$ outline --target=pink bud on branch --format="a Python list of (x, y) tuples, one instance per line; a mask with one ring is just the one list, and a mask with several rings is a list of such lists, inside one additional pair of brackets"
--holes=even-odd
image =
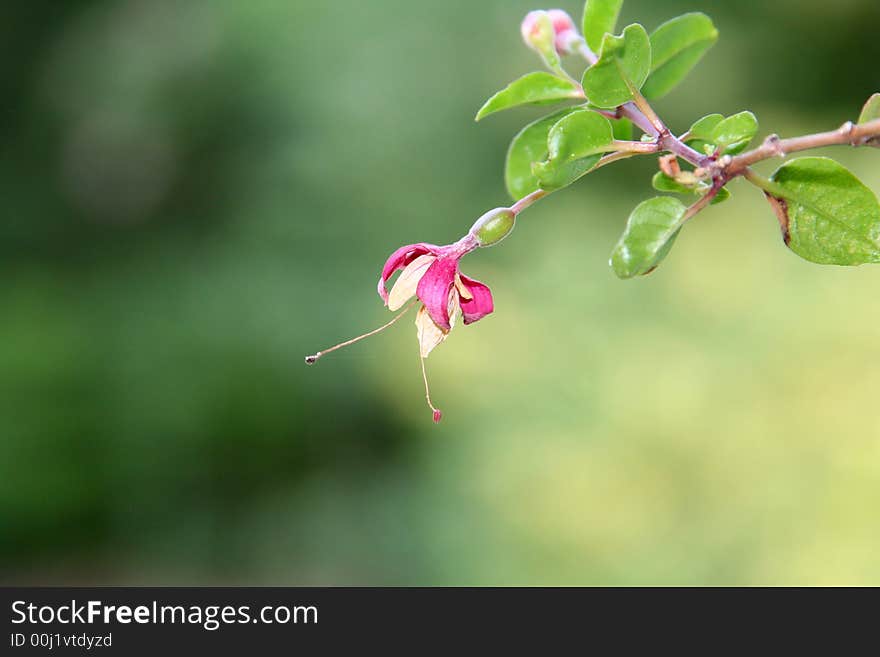
[(523, 39), (526, 45), (540, 54), (547, 59), (547, 63), (553, 68), (558, 64), (558, 59), (554, 56), (572, 54), (575, 50), (576, 44), (583, 40), (572, 19), (565, 11), (559, 9), (554, 9), (549, 11), (539, 10), (528, 12), (521, 25), (521, 31)]
[(564, 55), (569, 55), (575, 53), (576, 45), (583, 40), (583, 39), (569, 14), (562, 10), (558, 9), (552, 9), (547, 12), (552, 22), (555, 34), (555, 42), (557, 53)]
[(526, 45), (541, 56), (548, 68), (561, 73), (561, 64), (556, 47), (556, 35), (552, 20), (547, 11), (531, 11), (524, 19), (521, 25), (521, 34)]

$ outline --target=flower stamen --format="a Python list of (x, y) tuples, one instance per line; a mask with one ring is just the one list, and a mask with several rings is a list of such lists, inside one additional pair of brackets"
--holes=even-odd
[(316, 363), (319, 359), (328, 354), (343, 348), (350, 346), (375, 335), (389, 328), (405, 315), (413, 306), (418, 299), (413, 299), (405, 308), (390, 321), (384, 325), (372, 331), (341, 343), (310, 356), (305, 357), (305, 363), (309, 365)]
[(420, 356), (421, 370), (425, 388), (426, 398), (427, 404), (433, 412), (433, 421), (438, 424), (442, 418), (442, 412), (434, 406), (431, 399), (428, 381), (426, 373), (425, 362), (425, 358)]

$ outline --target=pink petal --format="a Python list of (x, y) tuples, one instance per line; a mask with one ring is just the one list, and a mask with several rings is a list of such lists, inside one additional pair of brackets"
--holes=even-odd
[(462, 296), (460, 299), (460, 306), (462, 311), (464, 324), (470, 324), (479, 320), (494, 311), (494, 303), (491, 291), (488, 286), (480, 282), (460, 274), (461, 281), (471, 293), (473, 298), (468, 300)]
[(387, 303), (388, 293), (386, 285), (387, 281), (395, 272), (404, 268), (419, 256), (435, 252), (439, 248), (434, 245), (423, 243), (417, 243), (404, 246), (398, 249), (387, 259), (377, 286), (378, 292), (382, 299)]
[(452, 257), (439, 257), (428, 269), (421, 279), (417, 289), (417, 296), (424, 304), (431, 318), (438, 327), (445, 331), (451, 330), (449, 314), (449, 298), (458, 268), (458, 258)]

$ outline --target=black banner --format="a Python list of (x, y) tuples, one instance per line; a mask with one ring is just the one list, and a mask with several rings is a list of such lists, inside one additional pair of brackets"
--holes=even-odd
[[(768, 594), (746, 590), (710, 591), (647, 589), (523, 589), (501, 588), (469, 589), (305, 588), (1, 588), (5, 634), (0, 645), (1, 655), (36, 654), (209, 654), (289, 654), (305, 649), (311, 654), (335, 654), (359, 648), (395, 649), (411, 655), (442, 646), (470, 655), (477, 639), (485, 647), (517, 646), (548, 654), (547, 648), (575, 648), (623, 647), (646, 640), (653, 646), (665, 636), (708, 632), (714, 625), (726, 629), (715, 637), (728, 636), (731, 629), (756, 631), (764, 625), (778, 631), (785, 630), (785, 612), (794, 613), (799, 592), (781, 589)], [(801, 615), (798, 633), (810, 626)]]
[(452, 640), (481, 637), (505, 643), (528, 634), (555, 637), (593, 632), (603, 616), (626, 613), (623, 591), (592, 592), (575, 589), (395, 589), (367, 588), (8, 588), (2, 590), (5, 633), (0, 654), (73, 653), (88, 654), (204, 654), (208, 651), (234, 655), (256, 648), (278, 650), (314, 649), (326, 655), (350, 646), (408, 647), (416, 651)]

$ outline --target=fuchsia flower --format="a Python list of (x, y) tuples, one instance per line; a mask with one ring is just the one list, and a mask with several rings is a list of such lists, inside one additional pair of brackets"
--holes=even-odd
[[(402, 247), (393, 253), (386, 262), (378, 286), (378, 291), (389, 310), (396, 311), (415, 295), (423, 303), (423, 307), (438, 329), (448, 333), (451, 329), (458, 314), (462, 315), (464, 324), (471, 324), (493, 312), (494, 306), (490, 289), (486, 285), (459, 273), (459, 261), (463, 256), (479, 246), (475, 238), (470, 235), (457, 244), (442, 247), (421, 243)], [(386, 286), (389, 278), (396, 272), (403, 271), (389, 293)]]
[[(434, 349), (445, 340), (460, 314), (465, 325), (474, 323), (494, 311), (494, 302), (490, 289), (484, 284), (459, 273), (459, 261), (465, 255), (480, 246), (476, 237), (470, 234), (454, 245), (438, 246), (422, 243), (404, 246), (394, 252), (385, 263), (378, 285), (378, 291), (389, 310), (396, 311), (409, 302), (414, 296), (423, 304), (416, 317), (417, 334), (419, 342), (423, 378), (425, 385), (427, 402), (433, 413), (434, 421), (439, 422), (443, 415), (431, 402), (424, 361)], [(396, 271), (402, 271), (389, 293), (387, 289), (388, 280)]]
[[(415, 319), (427, 402), (433, 413), (434, 421), (439, 422), (443, 414), (431, 402), (424, 361), (436, 347), (445, 341), (460, 316), (465, 326), (478, 321), (494, 311), (494, 299), (488, 286), (461, 273), (458, 266), (461, 258), (478, 248), (496, 245), (513, 230), (516, 214), (512, 208), (500, 208), (484, 214), (463, 238), (456, 243), (444, 246), (422, 243), (406, 245), (394, 251), (385, 263), (378, 284), (378, 293), (390, 311), (404, 310), (385, 325), (373, 331), (306, 358), (309, 365), (328, 353), (355, 343), (380, 332), (397, 322), (414, 304), (413, 297), (422, 304)], [(397, 272), (401, 272), (389, 291), (387, 286), (390, 278)]]

